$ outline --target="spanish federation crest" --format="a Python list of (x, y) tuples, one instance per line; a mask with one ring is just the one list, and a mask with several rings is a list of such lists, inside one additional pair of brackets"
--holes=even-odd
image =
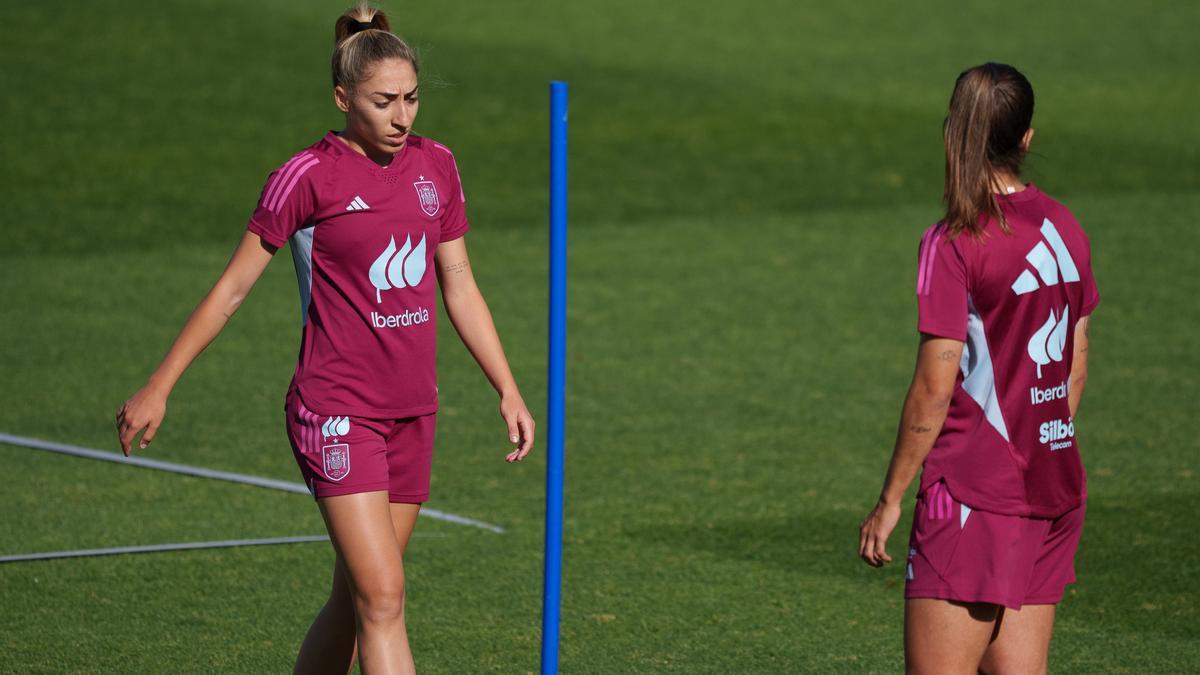
[(413, 184), (417, 192), (422, 210), (428, 216), (432, 216), (436, 215), (440, 207), (439, 198), (434, 183), (425, 179), (421, 175), (419, 180)]
[(322, 446), (322, 457), (324, 473), (328, 479), (336, 482), (346, 477), (350, 471), (349, 444), (342, 443)]

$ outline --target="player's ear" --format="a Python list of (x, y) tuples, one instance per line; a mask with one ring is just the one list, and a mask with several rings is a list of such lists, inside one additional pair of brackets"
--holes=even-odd
[(348, 113), (349, 109), (349, 95), (345, 88), (341, 85), (336, 85), (333, 92), (336, 107), (337, 106), (343, 113)]
[(1021, 142), (1021, 146), (1023, 153), (1027, 154), (1029, 151), (1031, 143), (1035, 133), (1035, 128), (1029, 127), (1023, 136)]

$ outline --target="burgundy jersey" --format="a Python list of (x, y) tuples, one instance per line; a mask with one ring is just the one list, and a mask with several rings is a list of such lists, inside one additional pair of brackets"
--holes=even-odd
[(920, 332), (965, 342), (963, 356), (947, 419), (925, 463), (921, 483), (922, 490), (944, 479), (953, 497), (972, 507), (1001, 514), (1056, 517), (1081, 504), (1085, 496), (1085, 478), (1068, 403), (1075, 325), (1098, 305), (1099, 295), (1091, 268), (1089, 240), (1076, 220), (1065, 207), (1030, 184), (1025, 190), (996, 198), (1013, 233), (1005, 234), (996, 222), (987, 222), (982, 239), (966, 234), (949, 239), (941, 223), (928, 228), (921, 242), (917, 286)]
[(425, 138), (410, 136), (403, 151), (382, 168), (329, 132), (323, 139), (298, 154), (270, 175), (247, 228), (277, 248), (290, 240), (300, 288), (303, 329), (299, 360), (293, 382), (307, 408), (319, 414), (399, 419), (432, 413), (437, 410), (436, 363), (436, 277), (433, 258), (439, 243), (463, 236), (468, 229), (464, 196), (453, 154), (444, 146)]

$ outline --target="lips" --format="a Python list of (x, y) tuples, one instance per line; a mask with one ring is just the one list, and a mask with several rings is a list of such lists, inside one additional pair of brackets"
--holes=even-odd
[(405, 140), (409, 132), (403, 132), (405, 133), (390, 134), (385, 137), (389, 142), (395, 145), (402, 144)]

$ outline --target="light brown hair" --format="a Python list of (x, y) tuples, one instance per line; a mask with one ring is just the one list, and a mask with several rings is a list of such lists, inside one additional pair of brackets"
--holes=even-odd
[(1032, 87), (1024, 75), (1008, 64), (986, 63), (964, 71), (957, 79), (944, 126), (946, 160), (944, 198), (946, 210), (943, 220), (950, 238), (966, 232), (978, 237), (983, 231), (982, 214), (995, 219), (1006, 234), (1011, 231), (993, 195), (993, 187), (1000, 172), (1007, 171), (1018, 176), (1025, 155), (1022, 140), (1032, 121), (1034, 98)]
[(335, 24), (335, 46), (331, 61), (333, 86), (341, 86), (349, 92), (360, 82), (370, 77), (370, 69), (375, 63), (392, 58), (400, 58), (411, 63), (415, 72), (419, 73), (419, 62), (416, 52), (402, 39), (391, 32), (388, 18), (383, 11), (372, 7), (366, 2), (360, 2), (338, 18)]

